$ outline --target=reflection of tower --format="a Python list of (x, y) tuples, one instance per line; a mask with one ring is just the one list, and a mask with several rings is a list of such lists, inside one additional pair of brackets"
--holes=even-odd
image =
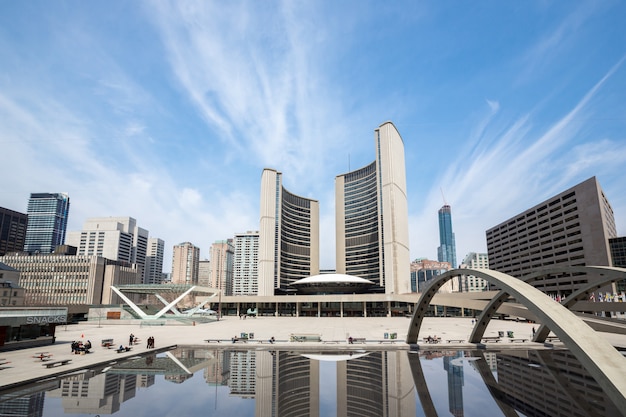
[(337, 363), (337, 416), (373, 416), (396, 417), (412, 415), (416, 415), (416, 405), (413, 393), (414, 385), (406, 352), (381, 351), (369, 353), (368, 355)]
[(236, 351), (230, 352), (230, 371), (229, 386), (231, 395), (240, 396), (246, 398), (254, 398), (255, 394), (255, 379), (256, 351)]
[[(463, 364), (462, 359), (464, 355), (463, 351), (459, 351), (453, 356), (445, 356), (443, 359), (444, 370), (447, 370), (448, 380), (448, 393), (449, 409), (452, 415), (456, 417), (461, 417), (464, 415), (463, 406), (463, 389), (464, 381)], [(460, 359), (459, 361), (455, 361), (455, 359)]]
[(277, 384), (276, 371), (276, 357), (274, 351), (256, 351), (256, 389), (255, 416), (259, 417), (276, 416), (276, 405), (277, 393), (276, 388)]
[(136, 384), (137, 388), (147, 388), (155, 384), (155, 379), (156, 381), (155, 375), (151, 374), (152, 375), (137, 375), (137, 380)]
[(384, 356), (387, 352), (373, 352), (366, 356), (337, 363), (337, 415), (344, 416), (386, 416), (386, 402), (383, 394), (387, 391), (384, 385)]
[(303, 415), (310, 416), (319, 416), (319, 386), (320, 382), (319, 363), (318, 361), (311, 360), (300, 355), (294, 355), (287, 352), (277, 352), (277, 371), (276, 375), (278, 388), (277, 393), (277, 416), (286, 416), (290, 415), (297, 416)]
[(6, 400), (0, 396), (0, 416), (23, 417), (39, 417), (43, 415), (45, 393), (44, 391), (32, 394)]
[(119, 411), (121, 404), (135, 396), (137, 380), (136, 375), (132, 374), (123, 375), (119, 374), (103, 373), (91, 376), (90, 372), (66, 378), (62, 381), (59, 389), (46, 393), (53, 398), (61, 398), (65, 414), (112, 414)]
[(497, 353), (497, 365), (498, 387), (504, 397), (505, 401), (521, 413), (528, 416), (560, 415), (567, 416), (615, 416), (623, 414), (623, 410), (619, 410), (598, 384), (574, 356), (568, 351), (563, 350), (555, 351), (530, 350), (525, 352)]

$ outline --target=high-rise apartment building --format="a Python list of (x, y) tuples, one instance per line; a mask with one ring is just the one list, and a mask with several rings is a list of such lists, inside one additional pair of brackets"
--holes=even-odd
[[(611, 266), (609, 239), (616, 237), (616, 231), (613, 211), (596, 177), (592, 177), (487, 230), (486, 235), (490, 268), (502, 272), (518, 277), (537, 269), (555, 266)], [(589, 278), (581, 275), (573, 276), (564, 274), (557, 276), (551, 276), (533, 284), (544, 292), (554, 295), (565, 296), (589, 282)]]
[(21, 213), (15, 211), (0, 207), (0, 256), (4, 255), (11, 252), (20, 252), (24, 250), (25, 240), (28, 221), (28, 217), (27, 214)]
[(145, 270), (143, 280), (144, 284), (161, 284), (163, 277), (164, 244), (164, 240), (157, 238), (148, 238), (146, 256)]
[(232, 295), (233, 272), (234, 262), (234, 249), (232, 239), (215, 241), (210, 248), (211, 272), (211, 287), (221, 290), (224, 295)]
[(211, 274), (211, 264), (210, 260), (206, 259), (204, 260), (200, 260), (199, 262), (198, 285), (206, 287), (210, 287), (212, 285)]
[(64, 244), (68, 219), (70, 204), (70, 199), (68, 195), (64, 193), (31, 193), (27, 208), (28, 220), (24, 249), (27, 252), (48, 254), (53, 252), (56, 246)]
[(408, 227), (408, 211), (404, 149), (403, 141), (392, 122), (386, 122), (374, 131), (376, 160), (369, 165), (348, 173), (336, 176), (335, 182), (336, 214), (336, 273), (357, 276), (374, 282), (379, 290), (389, 294), (411, 293)]
[[(477, 292), (489, 289), (489, 282), (473, 275), (462, 275), (460, 278), (460, 288), (462, 292)], [(471, 252), (466, 255), (459, 268), (484, 269), (489, 269), (489, 259), (487, 253), (481, 253)]]
[(449, 262), (453, 269), (458, 266), (456, 262), (456, 253), (455, 236), (452, 227), (452, 218), (451, 207), (446, 204), (438, 211), (439, 226), (440, 244), (438, 248), (438, 261), (443, 262)]
[(198, 285), (198, 276), (200, 253), (200, 249), (189, 242), (184, 242), (174, 246), (173, 253), (171, 283), (175, 284)]
[(149, 234), (148, 230), (138, 227), (135, 219), (131, 217), (97, 217), (88, 219), (84, 222), (82, 231), (72, 231), (68, 233), (66, 244), (77, 247), (77, 255), (95, 255), (104, 257), (108, 259), (136, 265), (143, 282)]
[(284, 290), (293, 282), (311, 275), (319, 274), (319, 204), (317, 200), (310, 199), (293, 194), (282, 186), (282, 173), (272, 169), (264, 169), (261, 180), (261, 192), (258, 271), (259, 276), (258, 289), (258, 296), (274, 295), (275, 289)]
[(233, 295), (256, 295), (258, 292), (258, 275), (259, 231), (246, 231), (248, 232), (236, 234), (234, 238), (234, 259), (233, 282)]

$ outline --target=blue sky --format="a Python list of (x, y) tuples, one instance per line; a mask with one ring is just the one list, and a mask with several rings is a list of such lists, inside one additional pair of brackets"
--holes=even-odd
[(0, 173), (0, 206), (25, 213), (30, 192), (68, 192), (71, 199), (69, 230), (80, 230), (87, 217), (133, 216), (144, 229), (166, 241), (166, 269), (171, 264), (171, 246), (187, 240), (200, 247), (204, 259), (212, 242), (258, 228), (260, 175), (264, 166), (282, 171), (289, 192), (320, 200), (321, 268), (334, 268), (334, 176), (369, 164), (374, 158), (374, 128), (391, 119), (405, 142), (409, 207), (411, 257), (436, 258), (438, 244), (437, 211), (445, 199), (452, 207), (458, 261), (471, 251), (486, 251), (485, 230), (561, 191), (595, 175), (613, 206), (619, 235), (626, 235), (626, 3), (621, 1), (513, 1), (433, 1), (329, 1), (189, 1), (127, 2), (37, 1), (0, 3)]

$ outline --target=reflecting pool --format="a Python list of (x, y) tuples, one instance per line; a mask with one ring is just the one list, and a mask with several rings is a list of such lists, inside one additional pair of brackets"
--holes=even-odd
[(616, 416), (623, 415), (568, 350), (439, 350), (408, 352), (404, 350), (377, 350), (297, 351), (198, 349), (180, 347), (167, 353), (137, 357), (103, 368), (94, 368), (10, 390), (0, 392), (0, 415), (43, 416), (82, 415), (86, 416), (107, 415), (143, 417), (168, 416), (392, 416)]

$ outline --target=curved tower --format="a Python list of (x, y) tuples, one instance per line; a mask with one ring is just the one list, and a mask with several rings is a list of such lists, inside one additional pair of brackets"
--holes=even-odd
[(258, 295), (273, 295), (276, 288), (285, 288), (293, 282), (311, 275), (319, 274), (319, 201), (302, 197), (287, 191), (282, 185), (282, 173), (272, 169), (264, 169), (261, 180), (261, 197), (258, 272), (259, 276)]
[(406, 174), (403, 141), (394, 125), (387, 121), (375, 130), (376, 160), (363, 168), (337, 176), (335, 180), (336, 214), (336, 264), (337, 273), (358, 276), (369, 280), (379, 286), (379, 290), (389, 294), (407, 293), (411, 292), (410, 279), (410, 263), (408, 233), (408, 207), (406, 191)]

